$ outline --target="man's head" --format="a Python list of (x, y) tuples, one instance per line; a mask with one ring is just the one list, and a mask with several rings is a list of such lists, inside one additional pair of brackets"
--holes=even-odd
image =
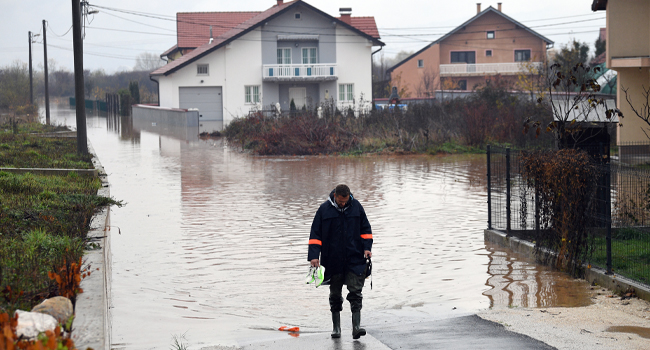
[(350, 190), (348, 186), (344, 184), (339, 184), (335, 189), (334, 198), (339, 208), (343, 208), (347, 203), (349, 201), (350, 195)]

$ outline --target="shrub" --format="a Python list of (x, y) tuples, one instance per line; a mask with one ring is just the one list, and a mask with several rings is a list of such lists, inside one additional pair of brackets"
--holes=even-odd
[(567, 270), (573, 274), (579, 273), (583, 262), (587, 261), (593, 249), (593, 237), (589, 232), (589, 228), (594, 226), (593, 219), (596, 207), (595, 200), (597, 173), (591, 158), (585, 151), (570, 149), (565, 149), (557, 151), (545, 151), (523, 152), (521, 160), (522, 176), (530, 190), (537, 193), (539, 198), (540, 225), (541, 229), (535, 238), (537, 252), (541, 253), (546, 249), (556, 252), (555, 256), (537, 254), (548, 262), (555, 258), (555, 266), (563, 270)]

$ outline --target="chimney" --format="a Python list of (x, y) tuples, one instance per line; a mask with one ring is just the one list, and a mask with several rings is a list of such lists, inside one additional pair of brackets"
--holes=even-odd
[(211, 24), (209, 28), (210, 32), (210, 36), (209, 43), (211, 44), (213, 41), (213, 29)]
[(498, 11), (501, 12), (502, 10), (502, 3), (500, 2), (496, 4), (498, 5)]
[(340, 13), (340, 20), (346, 23), (347, 24), (351, 25), (351, 15), (352, 9), (350, 8), (341, 8), (339, 9)]
[(283, 5), (283, 0), (277, 0), (277, 6)]
[(481, 11), (481, 3), (477, 3), (477, 13), (478, 15)]

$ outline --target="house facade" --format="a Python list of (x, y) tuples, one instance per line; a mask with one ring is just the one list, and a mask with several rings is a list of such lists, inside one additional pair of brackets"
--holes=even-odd
[[(648, 142), (647, 132), (650, 136), (650, 127), (634, 113), (633, 108), (642, 113), (647, 112), (643, 105), (648, 103), (647, 94), (644, 90), (650, 89), (650, 2), (646, 0), (594, 0), (592, 4), (592, 11), (606, 11), (607, 34), (606, 49), (606, 66), (611, 69), (617, 71), (617, 105), (625, 117), (623, 121), (624, 127), (617, 128), (617, 143), (638, 142)], [(627, 102), (628, 98), (632, 104)]]
[(500, 2), (497, 9), (490, 6), (482, 11), (478, 3), (476, 15), (450, 32), (390, 68), (391, 83), (411, 97), (435, 97), (435, 90), (472, 90), (476, 87), (484, 85), (496, 76), (513, 82), (517, 81), (517, 75), (523, 72), (534, 74), (542, 65), (546, 58), (546, 52), (553, 42), (504, 14)]
[(333, 101), (340, 108), (359, 108), (361, 99), (370, 100), (372, 95), (371, 58), (374, 46), (383, 46), (373, 17), (352, 17), (349, 9), (342, 9), (341, 17), (335, 18), (300, 0), (285, 3), (279, 0), (270, 9), (257, 13), (236, 13), (229, 24), (221, 21), (222, 15), (178, 14), (179, 42), (164, 54), (169, 60), (168, 64), (151, 73), (151, 77), (159, 83), (160, 106), (176, 108), (198, 108), (201, 120), (222, 121), (224, 126), (235, 117), (247, 115), (253, 109), (268, 109), (279, 105), (282, 110), (289, 110), (292, 99), (297, 109), (306, 108), (313, 110), (325, 101)]

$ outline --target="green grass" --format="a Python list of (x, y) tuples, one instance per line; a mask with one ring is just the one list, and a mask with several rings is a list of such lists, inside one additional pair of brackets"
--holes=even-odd
[(468, 146), (460, 144), (454, 141), (450, 142), (446, 142), (442, 144), (428, 149), (426, 153), (432, 154), (436, 154), (445, 153), (450, 154), (481, 153), (485, 153), (485, 150), (478, 147), (472, 146)]
[[(650, 284), (650, 234), (634, 229), (623, 229), (612, 235), (612, 264), (613, 272), (646, 284)], [(592, 257), (592, 262), (601, 267), (606, 267), (606, 239), (603, 237), (596, 237), (595, 242), (596, 248)]]
[(91, 156), (88, 155), (84, 156), (78, 154), (76, 150), (76, 139), (72, 138), (50, 138), (24, 134), (15, 134), (4, 132), (0, 132), (0, 167), (21, 168), (52, 168), (75, 169), (92, 169)]
[(96, 196), (96, 192), (101, 186), (101, 182), (95, 177), (81, 177), (74, 173), (64, 176), (51, 176), (0, 172), (0, 312), (12, 312), (17, 308), (28, 310), (44, 298), (56, 295), (56, 285), (48, 278), (47, 273), (62, 265), (64, 260), (77, 261), (81, 258), (92, 216), (105, 205), (120, 204), (109, 198)]

